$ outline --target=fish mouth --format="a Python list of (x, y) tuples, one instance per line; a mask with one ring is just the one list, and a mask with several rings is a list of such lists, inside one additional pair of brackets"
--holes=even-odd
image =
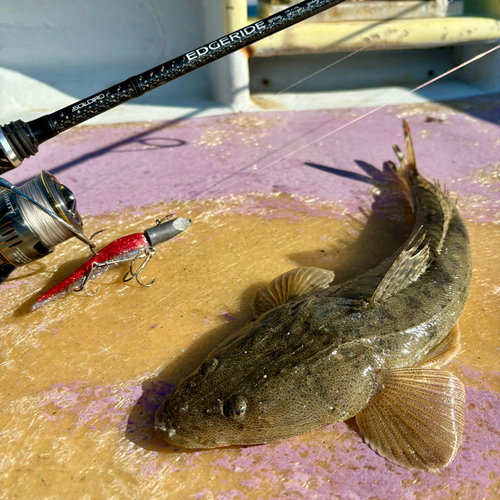
[(179, 433), (175, 428), (171, 427), (166, 427), (160, 424), (156, 424), (155, 429), (168, 443), (175, 446), (179, 446), (186, 449), (195, 449), (212, 448), (216, 446), (204, 443), (196, 436), (188, 437)]
[(173, 425), (169, 425), (170, 423), (156, 419), (154, 427), (155, 431), (161, 435), (169, 444), (188, 449), (212, 448), (215, 446), (203, 442), (198, 436), (187, 436), (181, 431)]

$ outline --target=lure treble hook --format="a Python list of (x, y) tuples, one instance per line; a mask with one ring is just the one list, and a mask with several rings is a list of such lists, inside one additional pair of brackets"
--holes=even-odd
[[(154, 247), (135, 257), (130, 264), (130, 268), (123, 278), (123, 281), (126, 282), (131, 281), (134, 277), (138, 284), (144, 287), (151, 287), (156, 281), (157, 277), (154, 278), (149, 284), (145, 284), (140, 281), (139, 277), (140, 275), (156, 252), (156, 248)], [(144, 261), (136, 271), (133, 270), (134, 265), (138, 259), (145, 259)]]
[[(127, 282), (135, 278), (139, 285), (146, 287), (152, 286), (156, 280), (155, 277), (148, 285), (140, 280), (140, 275), (156, 252), (156, 246), (173, 238), (187, 229), (191, 223), (190, 219), (179, 218), (171, 219), (172, 215), (168, 215), (156, 221), (156, 226), (148, 229), (142, 233), (136, 233), (117, 239), (98, 252), (92, 252), (95, 254), (89, 260), (64, 280), (40, 297), (30, 309), (36, 310), (47, 302), (73, 291), (84, 291), (86, 295), (93, 296), (99, 292), (99, 286), (94, 293), (88, 291), (88, 283), (118, 264), (124, 262), (131, 262), (129, 270), (124, 276), (123, 281)], [(133, 269), (139, 259), (144, 259), (138, 269)], [(91, 237), (104, 231), (100, 230)]]

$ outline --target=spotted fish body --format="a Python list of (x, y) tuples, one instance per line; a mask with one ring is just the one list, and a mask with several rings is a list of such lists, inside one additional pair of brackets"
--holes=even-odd
[(396, 150), (402, 165), (393, 169), (413, 201), (416, 222), (407, 242), (396, 253), (368, 272), (340, 286), (332, 286), (333, 272), (314, 268), (303, 268), (286, 273), (258, 292), (254, 299), (255, 319), (214, 351), (192, 375), (182, 381), (157, 412), (156, 428), (170, 443), (188, 448), (208, 448), (221, 446), (258, 444), (286, 439), (355, 416), (365, 439), (373, 449), (391, 461), (411, 469), (435, 471), (452, 461), (460, 445), (464, 423), (464, 387), (455, 376), (439, 369), (460, 351), (460, 337), (457, 322), (470, 290), (471, 260), (467, 230), (455, 206), (457, 200), (417, 172), (408, 125), (404, 122), (407, 158)]

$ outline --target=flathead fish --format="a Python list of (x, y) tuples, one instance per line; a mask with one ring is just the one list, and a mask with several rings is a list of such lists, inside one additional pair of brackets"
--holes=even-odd
[(415, 220), (412, 232), (404, 245), (376, 267), (348, 282), (333, 286), (333, 272), (316, 268), (301, 268), (285, 273), (257, 292), (253, 302), (254, 320), (213, 351), (195, 372), (180, 383), (157, 411), (155, 427), (169, 443), (187, 448), (209, 448), (233, 445), (253, 445), (287, 439), (354, 416), (366, 442), (386, 459), (409, 469), (435, 471), (451, 462), (460, 446), (464, 424), (465, 391), (457, 376), (440, 369), (460, 351), (460, 333), (457, 322), (469, 294), (472, 270), (468, 232), (455, 206), (457, 199), (441, 187), (426, 180), (418, 173), (408, 124), (404, 122), (406, 157), (395, 147), (401, 165), (392, 167), (412, 201)]

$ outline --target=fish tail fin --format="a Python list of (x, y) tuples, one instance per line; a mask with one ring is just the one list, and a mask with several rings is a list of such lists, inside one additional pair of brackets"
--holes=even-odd
[(415, 157), (414, 149), (409, 126), (407, 121), (403, 119), (403, 126), (405, 142), (406, 157), (396, 144), (393, 145), (393, 149), (399, 161), (399, 165), (394, 164), (393, 162), (389, 162), (389, 165), (398, 178), (408, 186), (408, 181), (407, 176), (410, 174), (418, 174)]
[(418, 173), (416, 165), (415, 154), (409, 126), (408, 122), (405, 120), (403, 120), (403, 125), (405, 142), (406, 154), (406, 169), (414, 173)]
[(442, 226), (427, 230), (430, 241), (430, 247), (431, 253), (435, 255), (439, 254), (448, 230), (458, 199), (458, 195), (451, 193), (437, 181), (431, 183), (421, 176), (417, 170), (414, 149), (408, 122), (403, 119), (403, 126), (405, 142), (406, 155), (402, 153), (398, 146), (394, 144), (393, 148), (399, 160), (399, 165), (389, 162), (390, 167), (404, 186), (407, 191), (412, 191), (411, 185), (420, 187), (433, 195), (430, 197), (426, 196), (426, 205), (434, 204), (437, 212), (442, 211)]

